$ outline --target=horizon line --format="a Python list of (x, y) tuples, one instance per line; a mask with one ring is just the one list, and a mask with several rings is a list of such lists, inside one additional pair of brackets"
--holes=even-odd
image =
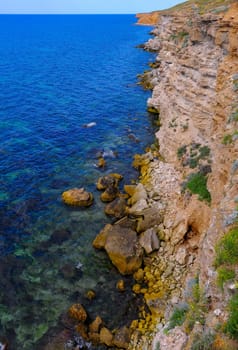
[[(136, 15), (143, 12), (138, 12), (134, 13), (135, 12), (121, 13), (82, 13), (64, 12), (26, 12), (8, 12), (4, 13), (0, 13), (0, 15)], [(144, 12), (145, 13), (151, 13), (149, 12)]]

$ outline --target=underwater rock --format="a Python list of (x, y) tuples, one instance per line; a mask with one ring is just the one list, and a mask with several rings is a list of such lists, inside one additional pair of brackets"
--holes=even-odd
[(50, 237), (49, 242), (57, 244), (61, 244), (65, 241), (69, 239), (71, 235), (71, 232), (69, 230), (65, 229), (60, 229), (55, 231), (54, 231), (52, 235)]
[(109, 347), (111, 347), (113, 344), (113, 336), (109, 329), (108, 329), (105, 327), (103, 327), (100, 332), (100, 343), (107, 345)]
[(96, 296), (96, 295), (95, 291), (91, 290), (89, 290), (88, 292), (87, 290), (86, 297), (88, 300), (93, 300)]
[(113, 342), (115, 346), (121, 349), (128, 349), (129, 344), (130, 340), (130, 330), (126, 327), (125, 326), (117, 330), (116, 331)]
[(101, 325), (102, 327), (103, 322), (101, 318), (102, 317), (97, 316), (93, 322), (89, 325), (89, 331), (92, 333), (99, 333), (100, 329)]
[(121, 292), (124, 292), (125, 290), (125, 284), (124, 279), (123, 281), (122, 279), (118, 281), (116, 285), (117, 289)]
[(126, 200), (123, 198), (117, 197), (119, 198), (116, 198), (110, 203), (106, 205), (104, 210), (107, 215), (113, 216), (117, 218), (118, 219), (123, 218), (121, 217), (125, 216), (126, 208)]
[(97, 165), (98, 168), (104, 168), (106, 166), (106, 162), (104, 158), (102, 157), (101, 156), (98, 160)]
[(93, 204), (93, 194), (84, 190), (84, 188), (79, 188), (81, 189), (75, 188), (63, 192), (62, 197), (63, 200), (65, 204), (71, 205), (74, 206), (87, 207)]
[(84, 308), (81, 304), (73, 304), (68, 311), (69, 316), (74, 319), (80, 322), (84, 322), (86, 320), (87, 316), (87, 314)]

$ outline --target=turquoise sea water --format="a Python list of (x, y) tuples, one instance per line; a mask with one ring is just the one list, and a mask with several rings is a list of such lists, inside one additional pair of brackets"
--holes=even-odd
[[(136, 179), (138, 175), (131, 165), (134, 154), (142, 152), (153, 140), (154, 129), (150, 115), (146, 111), (146, 101), (148, 94), (137, 85), (136, 75), (147, 69), (147, 63), (153, 56), (134, 47), (147, 40), (149, 28), (134, 25), (136, 19), (132, 15), (70, 16), (29, 16), (0, 16), (0, 206), (0, 277), (2, 285), (0, 292), (0, 335), (7, 336), (13, 349), (43, 349), (43, 343), (64, 326), (59, 321), (72, 303), (81, 302), (86, 306), (92, 320), (98, 313), (110, 328), (121, 325), (126, 317), (133, 319), (136, 309), (133, 305), (137, 302), (130, 292), (131, 280), (125, 277), (127, 292), (123, 295), (117, 292), (115, 285), (121, 277), (103, 252), (95, 251), (92, 247), (92, 241), (104, 225), (111, 220), (103, 214), (104, 205), (100, 200), (95, 184), (99, 176), (112, 172), (118, 172), (124, 175), (124, 184)], [(74, 187), (83, 187), (93, 192), (95, 199), (93, 206), (87, 209), (68, 208), (61, 201), (61, 192)], [(106, 167), (103, 171), (95, 167), (97, 152), (106, 151)], [(88, 301), (84, 294), (91, 289), (96, 291), (96, 300)], [(83, 124), (96, 123), (92, 128), (84, 128)], [(79, 271), (76, 267), (79, 263), (84, 267)], [(112, 151), (118, 155), (112, 158)]]

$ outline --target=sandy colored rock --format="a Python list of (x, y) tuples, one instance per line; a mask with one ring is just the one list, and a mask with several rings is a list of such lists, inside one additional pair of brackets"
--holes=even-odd
[(75, 188), (63, 192), (62, 197), (63, 200), (65, 204), (74, 206), (87, 207), (93, 204), (93, 197), (92, 193), (85, 191), (84, 188), (79, 188), (81, 189)]
[(101, 318), (102, 317), (97, 316), (93, 322), (91, 323), (90, 323), (89, 327), (89, 331), (92, 333), (99, 333), (100, 327), (102, 326), (103, 322)]
[(127, 349), (129, 345), (130, 337), (130, 331), (127, 327), (123, 327), (117, 330), (116, 330), (114, 338), (113, 343), (116, 347), (123, 349)]
[(113, 341), (113, 336), (109, 329), (108, 329), (105, 327), (103, 327), (100, 332), (100, 343), (104, 344), (110, 347), (111, 345), (112, 347)]
[(117, 218), (118, 219), (123, 218), (121, 217), (125, 216), (126, 210), (126, 200), (123, 198), (117, 197), (119, 198), (115, 198), (112, 202), (107, 205), (106, 205), (104, 210), (107, 215), (113, 216)]
[(86, 320), (87, 316), (87, 314), (84, 308), (81, 304), (73, 304), (68, 311), (69, 316), (74, 319), (78, 321), (83, 322)]
[(107, 237), (105, 245), (105, 249), (109, 257), (112, 262), (118, 269), (120, 273), (124, 275), (127, 274), (133, 274), (140, 267), (142, 263), (142, 259), (143, 251), (141, 247), (138, 242), (137, 233), (133, 230), (122, 227), (118, 225), (114, 225), (110, 231)]

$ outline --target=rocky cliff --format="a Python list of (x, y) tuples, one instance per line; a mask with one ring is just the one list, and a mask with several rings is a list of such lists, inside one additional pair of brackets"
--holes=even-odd
[[(154, 203), (160, 204), (160, 216), (163, 212), (163, 222), (156, 228), (160, 239), (160, 248), (145, 264), (143, 283), (147, 285), (146, 289), (142, 289), (149, 311), (143, 313), (132, 338), (131, 348), (140, 349), (182, 350), (187, 349), (238, 349), (238, 300), (237, 296), (238, 258), (237, 202), (238, 198), (238, 113), (238, 3), (234, 1), (190, 1), (181, 6), (149, 16), (139, 16), (143, 24), (159, 19), (153, 31), (154, 37), (145, 44), (146, 49), (158, 52), (155, 64), (149, 75), (153, 89), (151, 97), (148, 101), (148, 109), (158, 114), (161, 126), (156, 135), (159, 145), (159, 159), (153, 157), (141, 167), (141, 180), (148, 194), (150, 206)], [(231, 301), (235, 302), (236, 315), (231, 305)], [(222, 254), (227, 256), (222, 260), (218, 260)], [(229, 242), (231, 232), (235, 232)], [(228, 240), (227, 246), (223, 238)], [(149, 326), (152, 322), (154, 327)]]

